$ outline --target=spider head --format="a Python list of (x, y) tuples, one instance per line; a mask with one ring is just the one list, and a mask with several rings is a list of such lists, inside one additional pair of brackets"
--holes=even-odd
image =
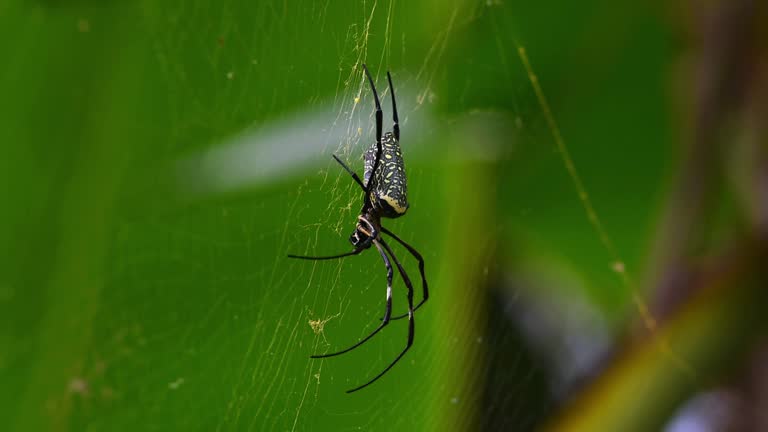
[(378, 235), (377, 232), (378, 220), (372, 215), (364, 210), (358, 218), (358, 222), (355, 230), (350, 237), (349, 242), (356, 248), (361, 248), (366, 249), (370, 247), (374, 239)]
[(349, 239), (350, 243), (356, 248), (360, 247), (369, 248), (372, 242), (370, 241), (372, 240), (369, 234), (365, 230), (358, 226), (352, 234)]

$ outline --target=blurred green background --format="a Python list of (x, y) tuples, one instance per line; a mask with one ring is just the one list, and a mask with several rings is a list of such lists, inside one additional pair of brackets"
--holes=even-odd
[[(48, 1), (0, 3), (0, 188), (0, 430), (534, 430), (658, 430), (678, 416), (681, 404), (734, 371), (725, 359), (746, 359), (765, 333), (757, 318), (764, 298), (750, 289), (765, 281), (755, 264), (763, 259), (760, 191), (743, 187), (766, 159), (764, 128), (749, 122), (763, 107), (731, 82), (763, 83), (761, 35), (749, 34), (733, 43), (750, 49), (706, 63), (710, 40), (730, 41), (699, 15), (726, 16), (716, 1), (693, 13), (686, 4), (544, 1), (362, 2)], [(308, 355), (343, 349), (375, 328), (384, 306), (385, 269), (374, 251), (340, 261), (311, 262), (287, 260), (288, 253), (324, 255), (347, 251), (362, 197), (354, 183), (330, 157), (334, 152), (361, 173), (363, 152), (373, 138), (373, 102), (360, 67), (369, 66), (383, 99), (386, 128), (392, 123), (385, 71), (391, 70), (398, 98), (411, 205), (408, 216), (383, 223), (424, 254), (432, 298), (416, 315), (416, 343), (399, 364), (371, 387), (350, 395), (344, 393), (380, 372), (405, 345), (407, 324), (397, 320), (361, 348), (340, 357), (313, 361)], [(555, 131), (517, 52), (526, 50), (599, 221), (596, 225), (552, 135)], [(416, 263), (400, 245), (390, 242), (416, 285), (416, 299), (421, 297)], [(709, 135), (700, 125), (709, 125), (715, 152), (697, 166), (697, 139)], [(708, 71), (726, 71), (713, 80), (713, 114), (702, 107)], [(702, 200), (686, 201), (685, 178), (703, 184)], [(395, 312), (405, 312), (405, 288), (395, 275)], [(670, 268), (686, 276), (663, 292), (665, 274)], [(746, 177), (730, 184), (723, 159)], [(753, 71), (742, 82), (732, 69)], [(676, 219), (681, 201), (689, 219)], [(706, 275), (691, 276), (687, 264)], [(595, 227), (608, 233), (608, 246)]]

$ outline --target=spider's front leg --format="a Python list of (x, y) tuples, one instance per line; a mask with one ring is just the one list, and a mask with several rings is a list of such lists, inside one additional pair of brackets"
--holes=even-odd
[(312, 358), (325, 358), (340, 355), (350, 351), (360, 346), (369, 340), (389, 323), (392, 309), (392, 288), (393, 270), (389, 259), (377, 241), (372, 241), (379, 251), (387, 269), (387, 288), (386, 301), (385, 318), (376, 329), (363, 339), (350, 347), (340, 351), (328, 354), (314, 355), (309, 356)]
[[(401, 276), (408, 290), (407, 296), (408, 302), (408, 319), (409, 323), (407, 344), (401, 353), (383, 370), (377, 375), (366, 383), (355, 388), (347, 391), (347, 393), (351, 393), (366, 387), (379, 379), (391, 369), (405, 354), (409, 350), (413, 344), (415, 333), (415, 323), (413, 313), (413, 294), (414, 292), (412, 284), (407, 274), (388, 244), (381, 239), (373, 241), (383, 257), (387, 255), (381, 251), (381, 245), (385, 248), (387, 253), (391, 256), (396, 265)], [(390, 310), (388, 310), (384, 317), (382, 323), (377, 330), (381, 328), (390, 321)], [(388, 260), (384, 260), (388, 267), (388, 275), (392, 270)], [(388, 285), (388, 298), (390, 294), (391, 281)]]
[[(418, 309), (428, 300), (429, 296), (428, 284), (425, 273), (424, 266), (425, 264), (422, 255), (414, 248), (385, 227), (381, 227), (381, 231), (390, 236), (407, 249), (412, 256), (418, 261), (418, 265), (421, 278), (422, 288), (422, 300), (413, 308), (414, 312)], [(396, 320), (404, 318), (408, 316), (408, 313), (391, 318), (392, 320)]]

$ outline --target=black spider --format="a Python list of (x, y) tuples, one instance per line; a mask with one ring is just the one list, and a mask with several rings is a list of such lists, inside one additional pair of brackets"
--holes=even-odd
[[(367, 67), (362, 65), (373, 93), (376, 109), (376, 142), (365, 152), (364, 181), (335, 155), (332, 156), (352, 177), (364, 193), (364, 201), (355, 230), (349, 240), (354, 247), (354, 251), (332, 256), (307, 256), (287, 255), (291, 258), (311, 260), (330, 260), (358, 254), (374, 245), (379, 251), (387, 270), (386, 310), (380, 324), (373, 332), (349, 348), (334, 353), (310, 356), (313, 358), (324, 358), (343, 354), (360, 346), (374, 336), (392, 320), (408, 317), (409, 323), (407, 344), (403, 351), (381, 372), (368, 382), (346, 392), (354, 392), (371, 384), (380, 378), (398, 362), (413, 344), (414, 336), (414, 313), (428, 298), (428, 288), (424, 270), (424, 261), (421, 255), (411, 246), (387, 229), (381, 226), (381, 217), (396, 218), (402, 216), (408, 210), (406, 176), (399, 143), (400, 134), (395, 97), (390, 74), (387, 75), (392, 102), (394, 127), (392, 132), (387, 132), (382, 137), (382, 109), (373, 81)], [(381, 236), (382, 232), (391, 237), (406, 248), (418, 261), (422, 282), (423, 298), (415, 308), (413, 305), (413, 286), (407, 274), (389, 246)], [(393, 270), (389, 257), (391, 256), (407, 288), (408, 313), (397, 317), (391, 317), (392, 307), (392, 286)]]

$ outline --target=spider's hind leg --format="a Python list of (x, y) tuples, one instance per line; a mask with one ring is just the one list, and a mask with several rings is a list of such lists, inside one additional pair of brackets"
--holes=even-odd
[(371, 171), (371, 176), (366, 188), (366, 203), (370, 204), (369, 197), (373, 183), (373, 179), (380, 163), (383, 151), (382, 148), (382, 130), (383, 114), (379, 98), (372, 78), (365, 64), (363, 64), (363, 68), (369, 82), (374, 97), (376, 109), (375, 113), (376, 127), (376, 143), (377, 147), (376, 156)]
[(335, 155), (332, 155), (335, 160), (348, 172), (355, 181), (363, 190), (364, 191), (366, 191), (366, 187), (364, 186), (362, 181), (359, 177), (356, 172), (355, 172), (351, 169), (342, 161)]
[(398, 116), (395, 97), (394, 89), (389, 71), (387, 71), (387, 75), (391, 97), (392, 102), (393, 114), (393, 121), (394, 123), (393, 128), (393, 132), (396, 140), (400, 141), (400, 132)]

